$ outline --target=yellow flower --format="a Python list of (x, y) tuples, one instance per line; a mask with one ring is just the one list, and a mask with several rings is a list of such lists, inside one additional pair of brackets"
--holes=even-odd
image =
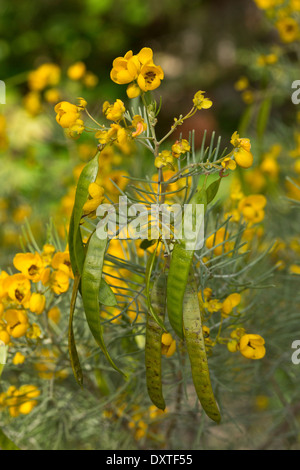
[(51, 263), (52, 268), (57, 270), (61, 269), (66, 271), (72, 279), (73, 277), (73, 273), (72, 273), (70, 257), (69, 251), (65, 251), (63, 252), (57, 252), (54, 256)]
[(69, 67), (67, 71), (67, 74), (70, 79), (76, 81), (82, 79), (86, 71), (86, 67), (84, 63), (80, 61), (78, 61)]
[(247, 77), (243, 76), (242, 76), (235, 82), (234, 86), (237, 91), (244, 91), (249, 85), (249, 81)]
[(44, 263), (42, 257), (37, 253), (21, 253), (17, 254), (14, 258), (13, 263), (16, 269), (21, 272), (29, 279), (34, 282), (38, 282), (40, 280), (42, 272), (44, 269)]
[(265, 213), (264, 212), (264, 208), (267, 202), (265, 196), (258, 194), (254, 195), (250, 195), (244, 198), (239, 202), (238, 209), (244, 218), (247, 222), (256, 223), (261, 222), (264, 218)]
[(222, 303), (217, 299), (210, 299), (212, 300), (205, 301), (203, 305), (208, 311), (208, 312), (212, 313), (220, 311), (222, 307)]
[(77, 119), (68, 129), (67, 134), (69, 137), (75, 140), (78, 139), (84, 130), (85, 128), (84, 123), (81, 119)]
[(56, 271), (53, 272), (50, 277), (50, 282), (51, 288), (55, 294), (59, 295), (62, 293), (66, 292), (69, 288), (69, 269), (68, 267), (64, 265), (60, 265), (60, 269)]
[(169, 166), (170, 168), (174, 168), (173, 167), (174, 158), (171, 152), (167, 150), (164, 150), (160, 153), (159, 153), (158, 157), (155, 158), (155, 162), (154, 163), (157, 168), (162, 168), (166, 166)]
[(29, 279), (25, 275), (21, 274), (15, 274), (8, 277), (4, 280), (4, 285), (11, 300), (21, 305), (29, 302), (31, 285)]
[(60, 309), (56, 306), (53, 306), (48, 312), (48, 318), (52, 321), (57, 324), (59, 323), (61, 317), (61, 313)]
[(292, 264), (289, 268), (289, 272), (292, 274), (300, 275), (300, 265)]
[(227, 157), (223, 159), (221, 163), (222, 167), (226, 169), (235, 170), (236, 168), (236, 161), (229, 157)]
[(189, 142), (185, 139), (183, 139), (179, 141), (177, 140), (172, 146), (172, 153), (175, 158), (179, 158), (181, 156), (179, 155), (185, 154), (185, 153), (190, 151), (190, 146)]
[(36, 315), (40, 315), (43, 312), (45, 307), (46, 299), (44, 295), (39, 293), (33, 293), (31, 296), (29, 303), (29, 307), (31, 311), (32, 312), (38, 314)]
[(236, 293), (232, 293), (234, 294), (231, 294), (223, 301), (222, 306), (222, 316), (225, 318), (229, 315), (236, 306), (240, 304), (241, 298), (240, 294)]
[(148, 62), (143, 65), (138, 76), (137, 80), (138, 86), (139, 84), (140, 89), (146, 92), (150, 90), (153, 90), (159, 87), (164, 77), (164, 73), (161, 67), (156, 65), (151, 62)]
[(123, 117), (125, 112), (125, 107), (123, 102), (119, 99), (117, 99), (115, 103), (111, 105), (108, 101), (104, 102), (103, 107), (103, 112), (108, 120), (111, 120), (115, 122), (119, 122)]
[(35, 70), (29, 73), (28, 78), (28, 84), (30, 89), (36, 91), (40, 91), (44, 89), (47, 85), (53, 86), (57, 85), (60, 79), (60, 69), (56, 64), (47, 63), (42, 65)]
[(42, 105), (39, 92), (31, 91), (24, 96), (23, 100), (23, 104), (26, 110), (31, 116), (35, 116), (39, 114), (40, 113), (42, 109)]
[(250, 90), (245, 90), (241, 95), (243, 101), (247, 104), (252, 104), (254, 101), (254, 95), (252, 91)]
[(51, 244), (45, 244), (43, 247), (43, 252), (42, 250), (41, 256), (45, 265), (49, 265), (51, 262), (53, 255), (55, 251), (55, 247)]
[(166, 356), (166, 357), (170, 357), (175, 353), (176, 349), (176, 341), (172, 338), (171, 334), (167, 333), (164, 333), (163, 332), (161, 342), (162, 340), (162, 354)]
[(90, 199), (85, 203), (83, 207), (83, 211), (85, 214), (89, 214), (95, 211), (98, 207), (103, 201), (104, 199), (104, 188), (103, 188), (96, 183), (91, 183), (88, 188), (89, 196), (90, 194)]
[(263, 395), (258, 395), (255, 400), (255, 405), (257, 409), (262, 411), (267, 409), (269, 406), (269, 399), (267, 396)]
[(199, 90), (194, 96), (193, 101), (195, 109), (196, 107), (198, 110), (205, 109), (209, 109), (212, 105), (213, 104), (212, 101), (207, 98), (204, 97), (204, 91)]
[(47, 102), (52, 104), (60, 102), (59, 101), (61, 96), (59, 90), (55, 88), (51, 88), (51, 89), (45, 91), (44, 95), (45, 99)]
[(235, 131), (231, 138), (231, 144), (235, 147), (232, 153), (237, 164), (243, 168), (250, 168), (253, 163), (253, 156), (250, 150), (251, 148), (250, 140), (246, 138), (240, 138), (238, 133), (236, 132)]
[(28, 319), (26, 313), (22, 310), (13, 309), (9, 309), (4, 313), (4, 318), (7, 324), (7, 330), (8, 334), (14, 338), (20, 338), (25, 334), (29, 327)]
[(35, 340), (41, 337), (42, 335), (42, 333), (40, 327), (35, 323), (33, 323), (27, 331), (26, 333), (26, 337), (30, 339)]
[(55, 112), (57, 113), (56, 120), (61, 127), (64, 128), (68, 128), (75, 124), (77, 120), (80, 116), (80, 114), (77, 106), (65, 101), (58, 103), (54, 108)]
[(140, 87), (134, 82), (130, 84), (129, 84), (126, 91), (128, 98), (132, 99), (137, 97), (140, 95), (141, 91)]
[(272, 157), (270, 156), (266, 156), (268, 157), (265, 157), (260, 166), (260, 168), (262, 172), (267, 174), (270, 178), (275, 179), (277, 179), (279, 172), (280, 169), (278, 164), (276, 160)]
[(234, 339), (230, 340), (229, 340), (227, 344), (227, 349), (231, 352), (233, 353), (239, 350), (238, 341)]
[(12, 362), (13, 362), (14, 365), (20, 365), (24, 363), (25, 361), (25, 356), (19, 352), (17, 352), (14, 357)]
[(2, 341), (6, 346), (10, 341), (10, 336), (3, 328), (2, 330), (0, 325), (0, 341)]
[(133, 118), (132, 123), (132, 127), (134, 127), (136, 129), (133, 133), (132, 131), (132, 136), (133, 138), (137, 137), (144, 132), (147, 128), (147, 124), (145, 123), (143, 118), (139, 115), (135, 115)]
[(235, 339), (239, 341), (242, 336), (245, 335), (246, 332), (244, 328), (240, 327), (237, 328), (231, 332), (230, 337), (233, 339)]
[[(206, 246), (209, 250), (215, 246), (214, 253), (216, 256), (222, 255), (224, 249), (224, 252), (228, 251), (229, 245), (226, 241), (229, 236), (224, 227), (223, 227), (206, 239)], [(216, 245), (221, 245), (219, 246)]]
[(13, 218), (14, 222), (19, 223), (20, 223), (24, 222), (25, 218), (30, 216), (30, 215), (32, 211), (31, 207), (26, 204), (23, 204), (14, 210), (13, 214)]
[(95, 87), (98, 83), (98, 78), (94, 73), (87, 71), (83, 78), (83, 82), (86, 87), (91, 88)]
[(276, 24), (281, 40), (286, 43), (290, 43), (295, 41), (299, 39), (300, 37), (300, 32), (299, 27), (297, 22), (294, 18), (286, 17), (288, 18), (283, 18), (279, 20)]
[(133, 81), (137, 78), (138, 73), (140, 69), (140, 63), (138, 57), (133, 55), (132, 51), (128, 51), (124, 57), (120, 57), (116, 58), (113, 62), (113, 67), (111, 71), (110, 76), (113, 81), (118, 84), (127, 84)]
[(252, 359), (260, 359), (265, 356), (266, 350), (264, 345), (265, 341), (260, 335), (254, 334), (247, 334), (241, 337), (239, 345), (239, 349), (242, 355), (247, 358)]

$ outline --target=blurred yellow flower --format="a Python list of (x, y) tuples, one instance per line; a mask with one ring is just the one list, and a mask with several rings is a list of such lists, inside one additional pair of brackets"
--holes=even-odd
[(14, 357), (12, 362), (13, 362), (14, 365), (22, 365), (25, 361), (25, 356), (19, 352), (17, 352)]
[(58, 84), (60, 79), (60, 74), (61, 74), (59, 66), (51, 63), (47, 63), (42, 65), (35, 70), (29, 73), (28, 78), (28, 84), (30, 89), (36, 91), (40, 91), (49, 86), (54, 86)]
[(65, 101), (58, 103), (54, 108), (55, 112), (57, 113), (56, 120), (60, 126), (64, 128), (68, 128), (70, 127), (79, 119), (80, 115), (79, 111), (77, 106)]
[(50, 309), (49, 308), (48, 314), (48, 318), (52, 321), (57, 324), (59, 323), (61, 317), (61, 313), (60, 309), (56, 306), (55, 306)]
[(89, 214), (95, 211), (102, 202), (103, 202), (104, 198), (104, 188), (100, 186), (96, 183), (91, 183), (88, 188), (90, 199), (86, 201), (83, 207), (83, 211), (85, 214)]
[(166, 356), (166, 357), (170, 357), (175, 353), (176, 349), (176, 341), (173, 339), (171, 334), (167, 333), (163, 333), (162, 336), (161, 340), (162, 342), (162, 354)]
[(44, 295), (39, 293), (33, 293), (31, 296), (29, 303), (29, 307), (31, 311), (32, 312), (38, 314), (36, 315), (40, 315), (44, 310), (46, 302), (46, 299)]
[(154, 165), (155, 163), (156, 168), (162, 168), (168, 166), (168, 167), (173, 168), (174, 158), (170, 150), (163, 150), (155, 159)]
[(231, 313), (234, 308), (240, 304), (241, 299), (241, 295), (237, 293), (232, 293), (234, 294), (231, 294), (223, 301), (222, 306), (222, 316), (225, 318)]
[(29, 327), (28, 318), (24, 310), (9, 309), (4, 313), (4, 318), (7, 324), (7, 330), (8, 334), (14, 338), (19, 338), (24, 336)]
[(299, 26), (297, 22), (294, 18), (288, 17), (279, 20), (276, 24), (281, 40), (286, 43), (290, 43), (300, 39), (300, 33)]
[(86, 67), (84, 63), (80, 61), (78, 61), (69, 67), (67, 71), (67, 74), (70, 79), (76, 81), (82, 79), (86, 71)]
[(123, 102), (119, 99), (117, 99), (115, 103), (111, 104), (107, 101), (104, 102), (103, 107), (103, 112), (108, 120), (111, 120), (115, 122), (119, 122), (123, 117), (125, 112), (125, 107)]
[[(223, 249), (225, 253), (229, 248), (229, 244), (225, 242), (228, 239), (229, 235), (226, 231), (224, 227), (223, 227), (218, 230), (218, 231), (207, 238), (206, 242), (206, 246), (209, 250), (215, 246), (214, 253), (217, 256), (221, 255), (223, 252)], [(219, 245), (221, 246), (216, 246)]]
[(265, 196), (258, 194), (254, 195), (250, 195), (244, 198), (239, 202), (238, 209), (241, 213), (247, 222), (256, 223), (261, 222), (264, 218), (265, 213), (264, 212), (264, 208), (267, 202)]

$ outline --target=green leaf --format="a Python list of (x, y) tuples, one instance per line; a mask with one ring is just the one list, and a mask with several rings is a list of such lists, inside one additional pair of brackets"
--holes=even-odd
[(13, 441), (10, 440), (2, 430), (1, 428), (0, 430), (0, 449), (3, 450), (20, 450), (20, 448), (15, 445)]
[(110, 286), (107, 283), (104, 278), (102, 278), (100, 286), (99, 297), (99, 302), (104, 305), (106, 306), (113, 307), (117, 305), (117, 301), (114, 293)]
[(218, 192), (220, 186), (221, 178), (221, 177), (218, 179), (210, 184), (206, 190), (207, 198), (207, 204), (211, 202), (214, 199)]

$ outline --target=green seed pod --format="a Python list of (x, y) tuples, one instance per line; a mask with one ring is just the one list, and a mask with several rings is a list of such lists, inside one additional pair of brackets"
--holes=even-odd
[(196, 282), (193, 275), (190, 275), (184, 298), (183, 309), (183, 322), (184, 334), (187, 346), (187, 349), (191, 365), (192, 376), (196, 392), (200, 402), (207, 416), (216, 422), (220, 422), (221, 418), (220, 412), (214, 396), (211, 383), (207, 358), (202, 328), (201, 314), (198, 299)]
[[(167, 287), (167, 308), (169, 320), (174, 330), (179, 337), (183, 340), (183, 326), (182, 315), (183, 301), (194, 254), (194, 250), (187, 250), (185, 247), (187, 240), (183, 239), (180, 243), (176, 244), (173, 250), (168, 276)], [(204, 204), (204, 211), (206, 210), (207, 200), (206, 191), (203, 189), (194, 195), (190, 203), (191, 204)]]
[(87, 321), (90, 329), (97, 343), (114, 369), (123, 374), (123, 372), (115, 365), (108, 352), (103, 339), (103, 328), (100, 319), (99, 290), (102, 278), (102, 274), (105, 251), (107, 244), (107, 240), (99, 239), (95, 230), (95, 232), (91, 235), (88, 245), (82, 273), (81, 284), (83, 305)]
[[(147, 316), (146, 331), (145, 358), (146, 370), (146, 379), (149, 396), (154, 405), (163, 411), (166, 407), (162, 392), (161, 365), (161, 355), (162, 345), (161, 341), (163, 330), (156, 321), (148, 310)], [(163, 272), (155, 281), (151, 293), (151, 302), (152, 308), (156, 315), (163, 324), (165, 314), (166, 302), (166, 277)]]

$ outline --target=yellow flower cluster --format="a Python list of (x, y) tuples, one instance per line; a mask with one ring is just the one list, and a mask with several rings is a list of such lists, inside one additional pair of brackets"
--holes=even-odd
[(68, 130), (67, 131), (68, 136), (75, 139), (79, 137), (85, 129), (83, 120), (80, 117), (81, 111), (85, 109), (87, 102), (82, 98), (78, 98), (78, 106), (65, 101), (58, 103), (54, 108), (55, 112), (57, 113), (56, 118), (57, 123), (63, 128)]
[[(36, 323), (30, 321), (31, 314), (41, 315), (45, 311), (46, 301), (46, 292), (48, 287), (57, 295), (67, 291), (69, 287), (69, 281), (73, 276), (68, 252), (55, 252), (54, 246), (48, 244), (44, 246), (42, 253), (19, 253), (14, 258), (13, 263), (19, 273), (10, 275), (4, 271), (1, 272), (0, 279), (0, 340), (6, 344), (10, 343), (12, 339), (16, 339), (26, 335), (27, 338), (34, 339), (41, 337), (41, 331), (39, 327)], [(49, 316), (55, 323), (59, 320), (59, 312), (54, 309)], [(37, 287), (39, 282), (43, 287)]]
[(86, 65), (82, 61), (78, 61), (73, 64), (68, 68), (67, 73), (68, 77), (73, 81), (79, 81), (81, 80), (84, 85), (89, 88), (92, 88), (96, 86), (98, 82), (98, 77), (94, 74), (86, 69)]
[(32, 385), (23, 385), (18, 389), (14, 386), (10, 386), (6, 392), (0, 394), (0, 410), (8, 409), (10, 416), (15, 418), (21, 415), (26, 415), (30, 413), (38, 403), (38, 401), (34, 399), (40, 396), (40, 392), (36, 386)]
[(281, 40), (285, 43), (291, 43), (299, 40), (300, 38), (299, 18), (300, 4), (299, 0), (290, 0), (287, 2), (284, 0), (255, 0), (257, 7), (267, 12), (268, 17), (273, 19)]
[(149, 431), (154, 431), (154, 434), (156, 434), (155, 429), (156, 425), (168, 412), (167, 408), (163, 411), (159, 409), (154, 405), (152, 405), (148, 408), (144, 408), (136, 404), (131, 406), (130, 409), (125, 403), (121, 403), (117, 408), (113, 410), (108, 408), (103, 413), (103, 417), (110, 420), (119, 420), (120, 418), (124, 418), (128, 420), (128, 428), (133, 432), (135, 440), (139, 441), (145, 437)]
[(129, 84), (127, 91), (128, 98), (134, 98), (140, 95), (141, 92), (146, 92), (150, 90), (153, 90), (159, 87), (164, 76), (163, 70), (160, 66), (156, 66), (153, 61), (153, 52), (151, 48), (145, 47), (135, 56), (131, 50), (127, 52), (124, 57), (119, 57), (114, 60), (110, 76), (113, 81), (118, 84)]

